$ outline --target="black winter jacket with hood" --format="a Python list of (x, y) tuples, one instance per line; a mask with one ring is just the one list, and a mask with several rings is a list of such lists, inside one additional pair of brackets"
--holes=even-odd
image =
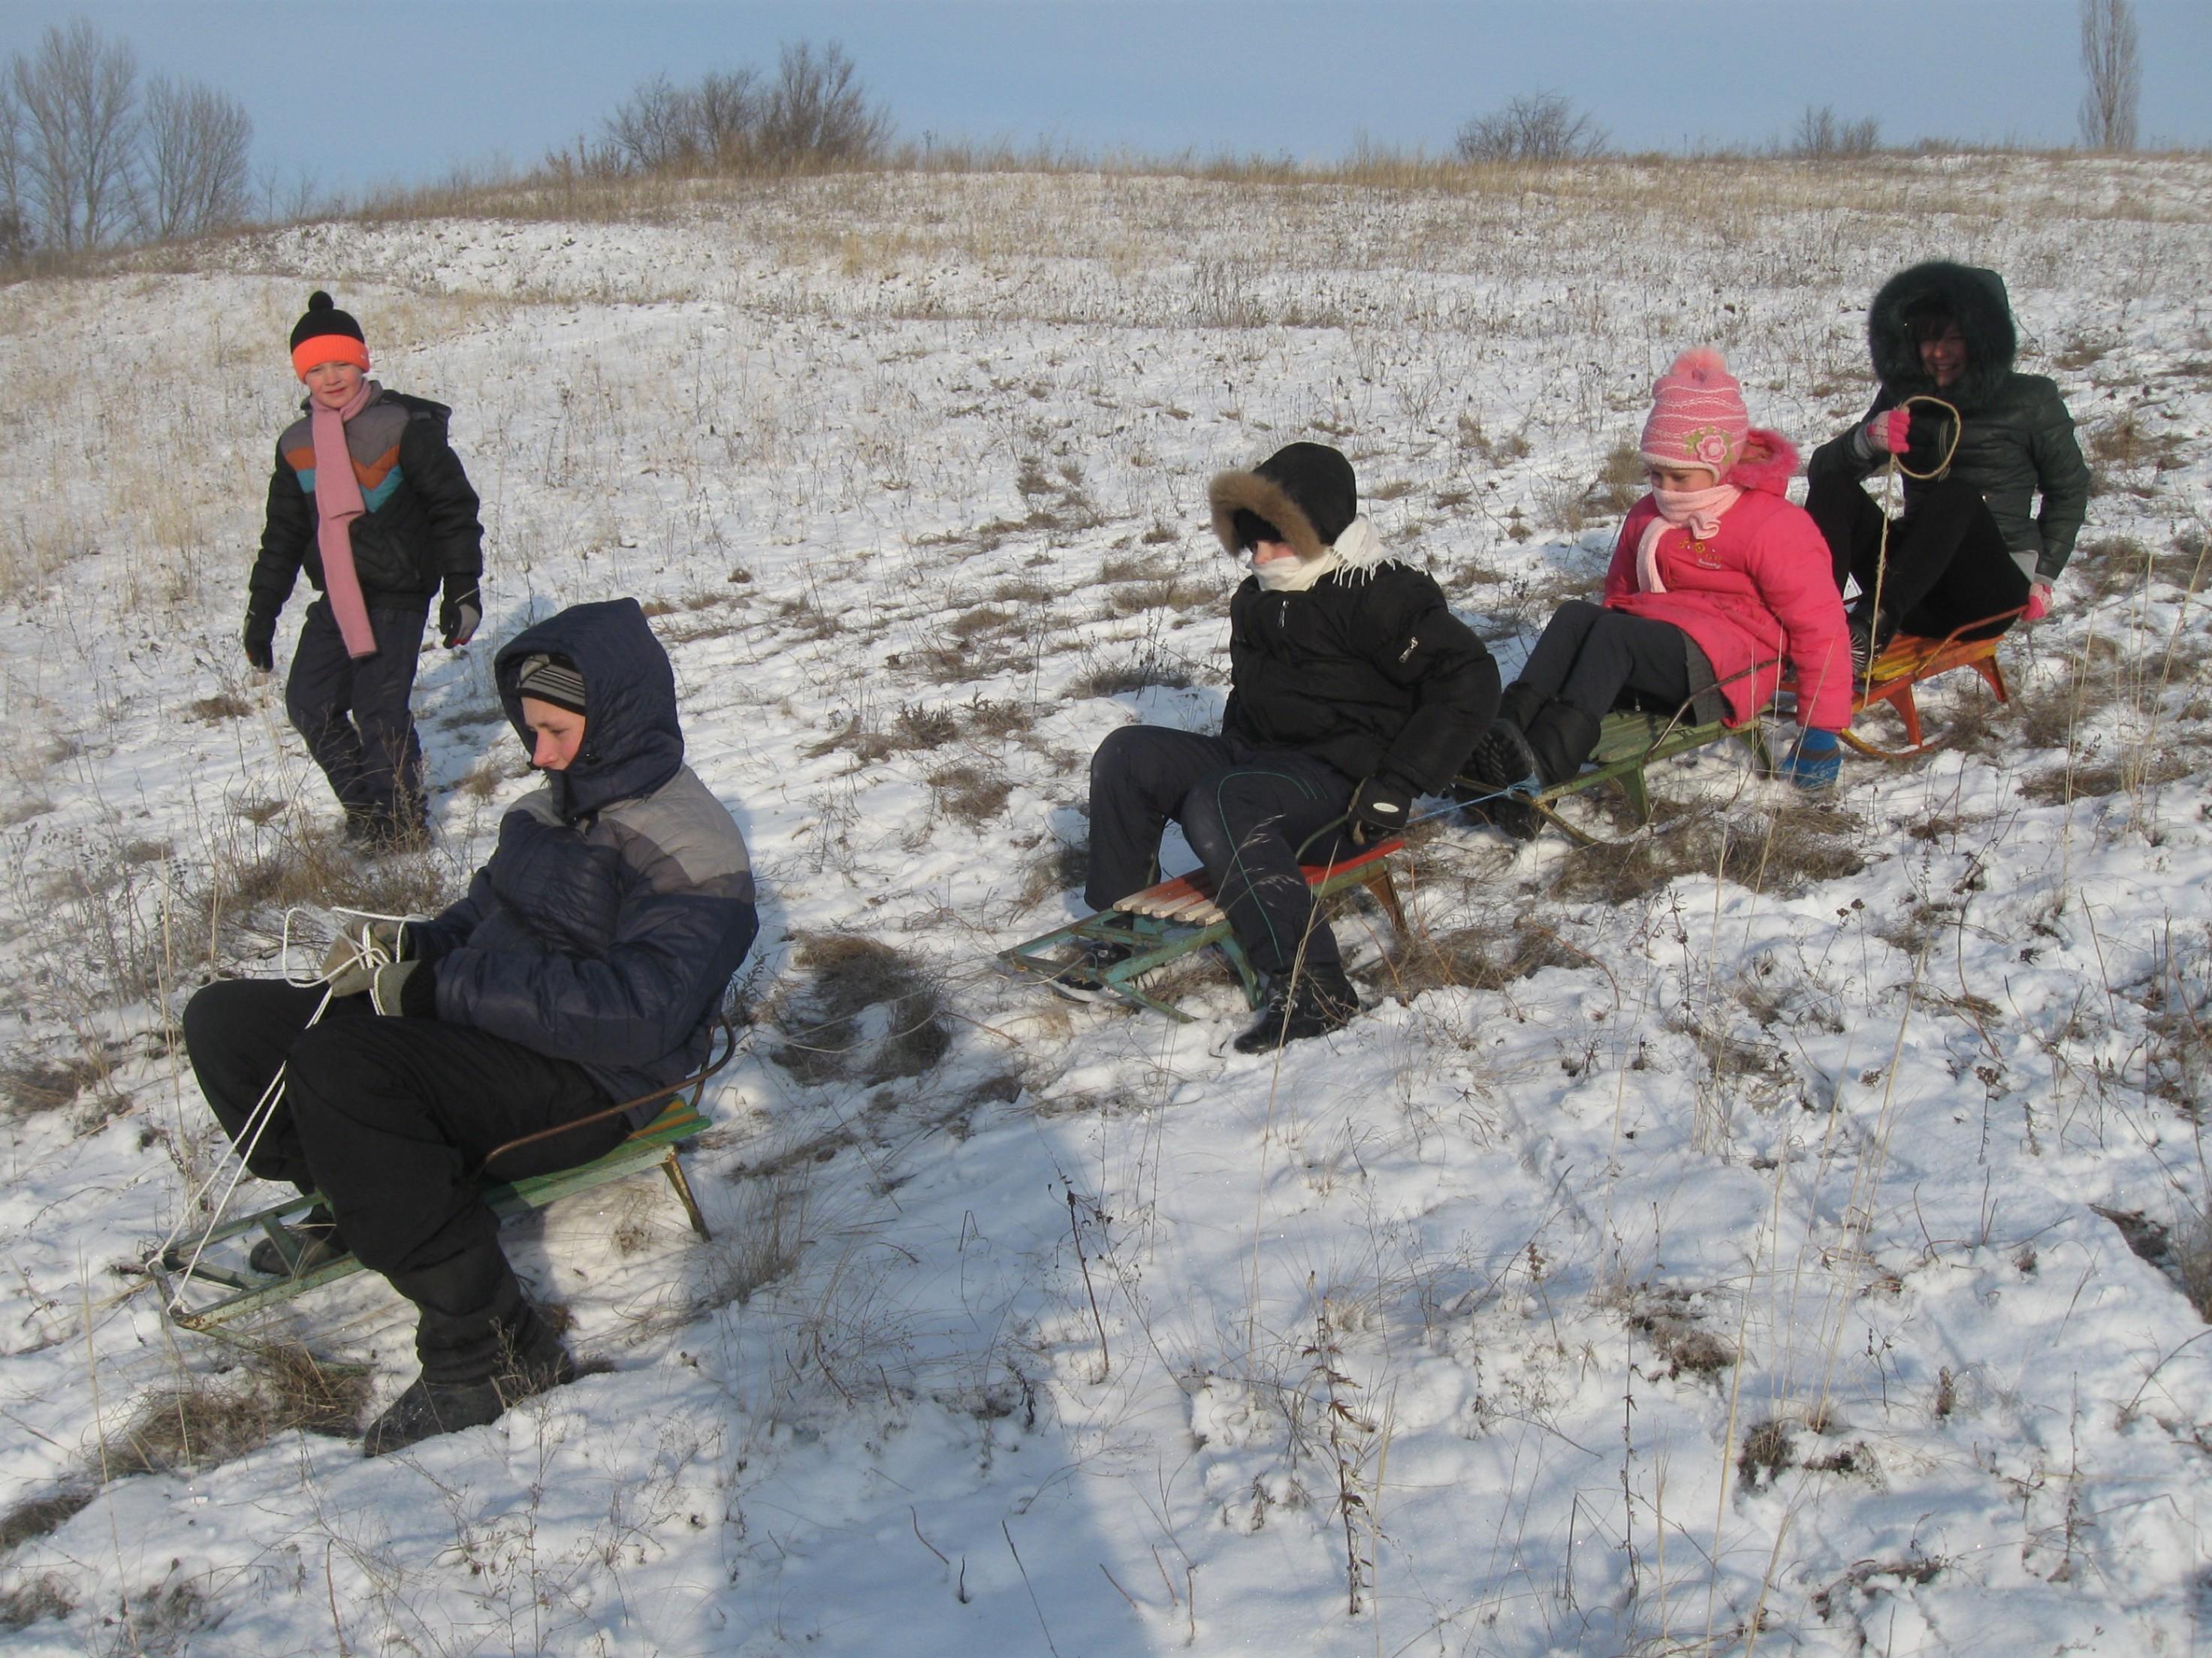
[[(348, 446), (368, 509), (350, 525), (350, 544), (360, 584), (368, 604), (426, 601), (448, 574), (481, 577), (483, 538), (478, 498), (447, 436), (451, 409), (435, 402), (381, 389), (345, 427)], [(317, 591), (325, 589), (313, 487), (315, 464), (310, 418), (305, 414), (278, 437), (259, 551), (249, 579), (250, 610), (273, 619), (287, 602), (302, 565)]]
[(1244, 551), (1236, 519), (1246, 513), (1278, 528), (1305, 563), (1334, 556), (1336, 567), (1302, 591), (1271, 591), (1250, 576), (1231, 598), (1231, 689), (1221, 728), (1224, 737), (1312, 754), (1354, 780), (1376, 776), (1413, 793), (1440, 792), (1457, 773), (1497, 711), (1500, 676), (1486, 649), (1449, 609), (1433, 579), (1386, 556), (1367, 520), (1358, 516), (1350, 463), (1322, 445), (1293, 445), (1251, 471), (1217, 475), (1208, 490), (1214, 528), (1226, 551)]
[[(1994, 270), (1933, 260), (1901, 271), (1884, 283), (1870, 307), (1868, 326), (1871, 361), (1881, 387), (1866, 419), (1917, 395), (1937, 396), (1960, 409), (1963, 424), (1950, 474), (1981, 491), (2010, 551), (2034, 556), (2036, 579), (2050, 581), (2063, 570), (2086, 514), (2090, 472), (2076, 442), (2072, 418), (2052, 380), (2013, 372), (2018, 338), (2004, 283)], [(1966, 367), (1951, 386), (1939, 390), (1922, 364), (1909, 319), (1926, 311), (1955, 317), (1966, 347)], [(1864, 421), (1816, 449), (1808, 466), (1810, 479), (1832, 474), (1863, 480), (1887, 460), (1859, 441)], [(1933, 471), (1949, 441), (1949, 417), (1916, 404), (1907, 464), (1916, 471)], [(1924, 484), (1909, 478), (1903, 483), (1907, 513)]]
[(464, 898), (411, 935), (413, 954), (434, 963), (437, 1017), (486, 1029), (542, 1054), (580, 1063), (616, 1100), (639, 1096), (699, 1070), (707, 1055), (713, 1017), (757, 929), (747, 847), (729, 813), (685, 765), (671, 665), (635, 599), (576, 605), (525, 631), (497, 653), (495, 674), (509, 720), (529, 746), (516, 685), (526, 659), (544, 653), (564, 657), (580, 671), (586, 688), (585, 740), (574, 761), (505, 814), (495, 849)]

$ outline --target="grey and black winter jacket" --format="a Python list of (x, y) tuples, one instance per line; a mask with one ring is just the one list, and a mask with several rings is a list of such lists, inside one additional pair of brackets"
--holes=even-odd
[[(2037, 579), (2051, 581), (2064, 568), (2086, 514), (2090, 472), (2077, 445), (2071, 416), (2052, 380), (2013, 372), (2018, 339), (2003, 281), (1994, 270), (1933, 260), (1897, 273), (1879, 289), (1869, 313), (1869, 349), (1880, 391), (1863, 422), (1818, 447), (1808, 465), (1810, 479), (1836, 475), (1863, 480), (1886, 460), (1863, 441), (1864, 421), (1916, 395), (1939, 397), (1960, 410), (1963, 425), (1949, 474), (1980, 490), (2010, 551), (2033, 556)], [(1909, 319), (1927, 308), (1956, 317), (1966, 347), (1966, 368), (1953, 386), (1938, 390), (1921, 363)], [(1949, 442), (1949, 417), (1916, 404), (1907, 464), (1916, 471), (1934, 471)], [(1908, 477), (1903, 489), (1908, 514), (1923, 484)]]
[[(350, 525), (350, 543), (359, 581), (368, 604), (428, 600), (447, 575), (481, 577), (483, 534), (476, 493), (447, 436), (450, 409), (438, 403), (381, 389), (346, 426), (347, 444), (368, 510)], [(287, 601), (302, 565), (318, 592), (325, 588), (314, 495), (315, 457), (309, 416), (304, 414), (280, 435), (268, 492), (264, 527), (249, 583), (250, 610), (273, 619)]]
[(505, 814), (495, 849), (464, 898), (414, 933), (413, 954), (434, 963), (437, 1017), (493, 1032), (538, 1052), (580, 1063), (617, 1101), (644, 1094), (699, 1070), (707, 1057), (712, 1018), (757, 932), (753, 878), (744, 843), (730, 814), (685, 765), (672, 667), (634, 599), (577, 605), (526, 631), (498, 653), (495, 673), (509, 719), (528, 745), (515, 683), (526, 657), (563, 655), (581, 671), (586, 699), (584, 744), (574, 761)]

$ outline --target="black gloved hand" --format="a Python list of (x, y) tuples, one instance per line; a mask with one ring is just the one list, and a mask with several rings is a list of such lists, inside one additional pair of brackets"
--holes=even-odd
[(439, 611), (439, 627), (442, 644), (448, 648), (457, 648), (470, 642), (482, 619), (482, 603), (477, 578), (460, 574), (447, 574), (443, 579), (443, 597)]
[(1414, 791), (1378, 775), (1362, 780), (1354, 791), (1348, 810), (1356, 841), (1364, 840), (1366, 835), (1389, 835), (1401, 832), (1410, 820)]
[(273, 613), (264, 613), (249, 607), (242, 630), (242, 645), (246, 659), (252, 669), (264, 673), (273, 671), (273, 643), (276, 618)]

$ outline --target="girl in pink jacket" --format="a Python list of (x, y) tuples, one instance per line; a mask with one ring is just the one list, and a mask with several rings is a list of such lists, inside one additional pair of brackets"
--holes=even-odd
[[(1847, 628), (1825, 542), (1809, 516), (1785, 498), (1797, 453), (1780, 434), (1751, 428), (1739, 386), (1716, 351), (1686, 351), (1658, 382), (1639, 446), (1653, 489), (1626, 516), (1605, 584), (1603, 604), (1571, 600), (1553, 617), (1469, 761), (1470, 773), (1493, 790), (1529, 794), (1575, 776), (1596, 744), (1601, 717), (1625, 701), (1689, 708), (1691, 719), (1737, 726), (1756, 717), (1787, 668), (1797, 684), (1800, 735), (1782, 772), (1803, 789), (1826, 788), (1840, 773), (1836, 733), (1850, 718), (1850, 660)], [(1535, 817), (1509, 799), (1491, 815), (1511, 834), (1534, 835)]]

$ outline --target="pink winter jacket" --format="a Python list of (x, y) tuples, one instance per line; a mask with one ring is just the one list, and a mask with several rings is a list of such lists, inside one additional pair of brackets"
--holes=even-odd
[(1723, 515), (1711, 543), (1694, 542), (1685, 529), (1667, 528), (1654, 551), (1662, 592), (1640, 591), (1637, 553), (1644, 528), (1658, 510), (1649, 495), (1632, 508), (1620, 531), (1603, 592), (1607, 607), (1675, 625), (1691, 636), (1708, 659), (1731, 711), (1729, 725), (1745, 724), (1771, 697), (1785, 657), (1799, 691), (1797, 720), (1806, 729), (1840, 730), (1851, 715), (1851, 670), (1847, 626), (1828, 547), (1808, 514), (1788, 501), (1784, 490), (1799, 459), (1794, 447), (1778, 434), (1753, 428), (1742, 456), (1723, 481), (1745, 492)]

